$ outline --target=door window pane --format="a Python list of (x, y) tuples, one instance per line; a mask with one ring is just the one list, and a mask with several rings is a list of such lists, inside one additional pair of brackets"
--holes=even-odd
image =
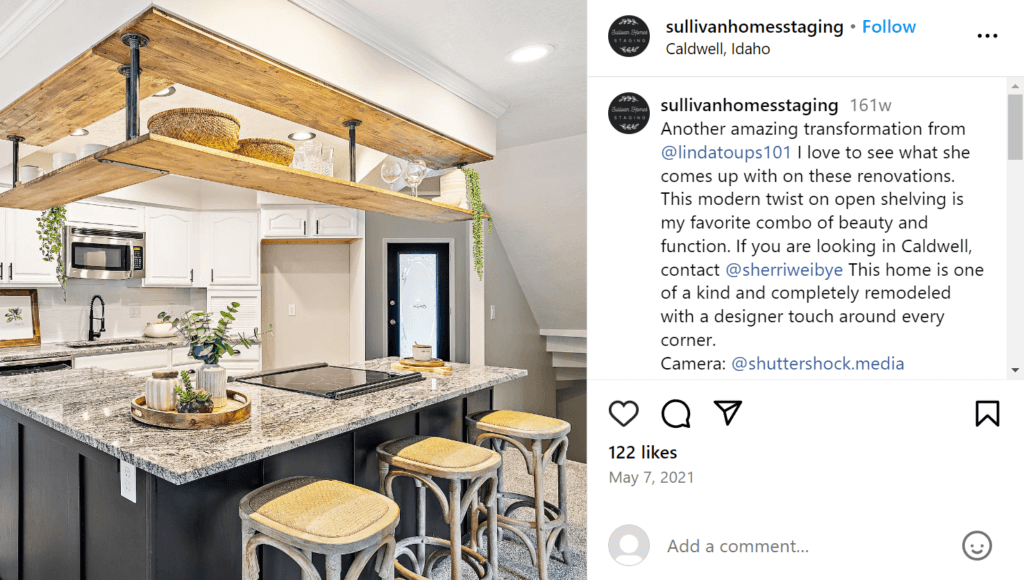
[(428, 344), (432, 346), (432, 355), (437, 358), (438, 338), (437, 318), (438, 320), (437, 256), (433, 254), (411, 254), (399, 253), (399, 292), (400, 356), (404, 358), (412, 357), (412, 345), (417, 344)]

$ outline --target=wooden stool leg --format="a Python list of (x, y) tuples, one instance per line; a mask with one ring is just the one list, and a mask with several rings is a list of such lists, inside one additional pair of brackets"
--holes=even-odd
[(571, 565), (571, 546), (568, 532), (568, 528), (567, 475), (567, 467), (565, 459), (566, 448), (558, 465), (559, 502), (558, 506), (561, 513), (565, 518), (562, 531), (559, 538), (563, 560), (565, 564)]
[(339, 552), (334, 554), (330, 554), (326, 556), (326, 576), (327, 580), (341, 580), (342, 564), (342, 556)]
[(256, 551), (256, 545), (249, 547), (249, 541), (255, 535), (256, 530), (242, 522), (242, 552), (243, 556), (242, 571), (242, 580), (258, 580), (260, 571)]
[[(312, 562), (312, 558), (313, 552), (310, 550), (303, 549), (301, 551), (304, 556)], [(304, 570), (301, 575), (301, 580), (313, 580), (313, 578), (307, 573)]]
[[(491, 573), (491, 577), (495, 579), (499, 578), (499, 567), (498, 558), (499, 550), (498, 505), (500, 493), (493, 493), (491, 500), (487, 506), (488, 557)], [(497, 479), (492, 481), (492, 485), (496, 486), (500, 480), (500, 474)]]
[(462, 574), (462, 544), (461, 521), (460, 517), (461, 511), (461, 496), (462, 492), (461, 485), (461, 481), (457, 479), (449, 480), (449, 506), (451, 557), (451, 576), (452, 580), (461, 580)]
[(548, 561), (546, 547), (548, 532), (545, 528), (544, 487), (543, 453), (541, 440), (532, 440), (532, 456), (535, 485), (535, 515), (537, 544), (538, 570), (540, 580), (548, 580), (547, 569)]
[[(421, 539), (426, 538), (426, 495), (427, 489), (419, 480), (415, 480), (417, 499), (417, 512), (416, 516), (417, 534)], [(417, 555), (416, 570), (418, 574), (424, 574), (424, 569), (426, 561), (426, 544), (421, 541), (417, 548)]]

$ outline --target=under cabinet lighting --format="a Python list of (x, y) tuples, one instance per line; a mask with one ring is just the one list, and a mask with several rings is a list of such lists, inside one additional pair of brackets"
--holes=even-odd
[(517, 64), (531, 62), (539, 60), (551, 54), (554, 50), (554, 46), (547, 44), (534, 44), (521, 47), (514, 50), (509, 53), (505, 56), (506, 61)]
[(152, 96), (157, 97), (167, 97), (175, 94), (176, 90), (174, 86), (170, 86), (158, 92), (153, 94)]
[(89, 134), (89, 131), (86, 129), (79, 129), (71, 133), (71, 136), (85, 136)]
[(298, 132), (289, 134), (288, 139), (292, 141), (307, 141), (315, 138), (317, 134), (310, 132)]

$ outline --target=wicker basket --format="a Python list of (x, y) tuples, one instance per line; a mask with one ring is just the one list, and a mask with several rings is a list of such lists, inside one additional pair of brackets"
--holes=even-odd
[(240, 121), (232, 115), (211, 109), (195, 108), (182, 108), (167, 111), (154, 115), (148, 120), (147, 127), (151, 133), (230, 152), (234, 152), (237, 147), (240, 128)]
[(285, 166), (290, 165), (293, 159), (295, 151), (295, 147), (290, 143), (275, 139), (251, 138), (238, 141), (238, 148), (234, 152), (239, 155), (258, 159)]

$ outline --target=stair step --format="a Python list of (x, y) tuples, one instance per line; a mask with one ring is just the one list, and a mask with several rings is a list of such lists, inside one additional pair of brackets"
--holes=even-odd
[(586, 353), (586, 338), (553, 336), (548, 336), (546, 351), (551, 352), (576, 353)]
[(572, 368), (586, 368), (586, 354), (582, 353), (572, 353), (552, 352), (552, 363), (555, 368), (563, 367)]
[(567, 381), (586, 380), (587, 376), (586, 368), (555, 368), (555, 381)]

